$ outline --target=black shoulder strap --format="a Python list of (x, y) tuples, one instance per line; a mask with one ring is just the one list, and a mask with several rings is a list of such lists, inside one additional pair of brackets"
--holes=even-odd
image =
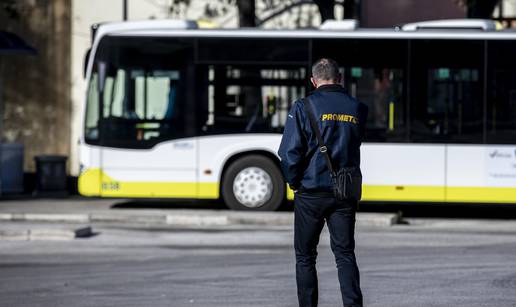
[(321, 132), (318, 126), (311, 104), (309, 97), (306, 97), (304, 100), (305, 112), (307, 115), (312, 129), (316, 136), (319, 146), (319, 150), (323, 155), (325, 159), (328, 169), (332, 177), (336, 177), (336, 174), (332, 165), (331, 158), (327, 148), (322, 137)]

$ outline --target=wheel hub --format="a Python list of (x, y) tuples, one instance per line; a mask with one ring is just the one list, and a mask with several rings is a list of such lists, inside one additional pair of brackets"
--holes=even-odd
[(249, 167), (240, 171), (236, 176), (233, 183), (233, 191), (236, 198), (241, 204), (249, 208), (256, 208), (261, 206), (271, 199), (273, 190), (272, 179), (268, 173), (262, 169), (257, 167)]

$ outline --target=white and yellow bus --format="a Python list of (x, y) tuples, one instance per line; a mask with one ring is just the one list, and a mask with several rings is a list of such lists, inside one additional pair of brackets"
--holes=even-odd
[(83, 118), (83, 132), (80, 142), (80, 164), (79, 190), (82, 195), (106, 197), (222, 199), (232, 209), (275, 210), (291, 194), (286, 187), (280, 171), (277, 150), (288, 111), (294, 101), (310, 92), (309, 77), (311, 63), (321, 57), (331, 57), (339, 62), (343, 76), (343, 84), (348, 91), (369, 106), (366, 139), (362, 147), (362, 167), (364, 176), (363, 201), (516, 203), (516, 32), (493, 29), (488, 21), (458, 21), (416, 24), (394, 29), (349, 29), (334, 23), (321, 29), (295, 30), (229, 29), (200, 29), (190, 21), (148, 21), (103, 24), (97, 28), (86, 69), (89, 84)]

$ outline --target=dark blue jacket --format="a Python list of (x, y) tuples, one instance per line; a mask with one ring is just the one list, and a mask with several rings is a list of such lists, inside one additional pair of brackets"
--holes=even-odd
[[(347, 94), (343, 87), (339, 85), (323, 85), (318, 88), (309, 96), (314, 114), (326, 145), (331, 155), (333, 167), (337, 169), (348, 166), (360, 166), (360, 147), (364, 133), (368, 110), (367, 106)], [(288, 115), (280, 147), (278, 153), (281, 159), (282, 170), (286, 180), (292, 189), (308, 192), (332, 192), (332, 187), (331, 177), (323, 156), (319, 151), (317, 140), (315, 134), (312, 130), (304, 108), (305, 101), (302, 99), (295, 102)]]

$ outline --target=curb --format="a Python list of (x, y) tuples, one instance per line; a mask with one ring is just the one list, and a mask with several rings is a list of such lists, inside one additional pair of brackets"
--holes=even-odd
[[(142, 224), (203, 227), (212, 226), (249, 225), (261, 225), (284, 226), (293, 225), (294, 217), (292, 213), (288, 212), (248, 212), (204, 210), (181, 210), (173, 213), (151, 212), (107, 212), (75, 214), (11, 213), (0, 213), (0, 221), (33, 222), (53, 222), (76, 223), (91, 223), (98, 222), (103, 223)], [(391, 226), (399, 223), (401, 219), (400, 214), (390, 213), (358, 213), (356, 221), (357, 226), (375, 226), (380, 227)]]
[(401, 214), (397, 213), (383, 214), (385, 213), (358, 213), (356, 219), (356, 224), (359, 226), (374, 226), (381, 227), (390, 226), (398, 224), (402, 222)]
[(218, 216), (211, 216), (189, 215), (179, 215), (168, 214), (166, 217), (166, 225), (187, 226), (221, 226), (234, 225), (238, 223), (232, 222), (229, 216), (222, 215)]
[(21, 241), (52, 240), (73, 240), (77, 238), (82, 238), (89, 237), (93, 235), (92, 228), (89, 226), (83, 226), (85, 227), (69, 228), (46, 228), (38, 227), (33, 229), (15, 228), (0, 229), (0, 240)]

